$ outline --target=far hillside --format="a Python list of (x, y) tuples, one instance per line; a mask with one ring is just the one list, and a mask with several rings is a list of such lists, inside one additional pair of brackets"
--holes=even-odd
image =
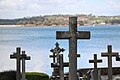
[(107, 25), (105, 24), (115, 25), (120, 24), (120, 16), (96, 16), (91, 14), (87, 15), (83, 14), (80, 14), (76, 15), (48, 15), (42, 16), (26, 17), (18, 19), (0, 19), (0, 25), (16, 25), (31, 26), (68, 26), (69, 22), (69, 17), (72, 16), (77, 16), (78, 18), (78, 23), (79, 27), (81, 25)]

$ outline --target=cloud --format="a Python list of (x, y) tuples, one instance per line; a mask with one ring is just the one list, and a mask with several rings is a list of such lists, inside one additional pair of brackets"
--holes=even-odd
[[(87, 13), (93, 13), (97, 14), (106, 13), (106, 14), (112, 12), (113, 12), (113, 7), (117, 12), (117, 13), (120, 11), (116, 10), (120, 8), (120, 1), (118, 0), (112, 1), (114, 0), (109, 0), (107, 1), (103, 0), (99, 1), (91, 0), (64, 0), (66, 1), (62, 0), (0, 0), (0, 13), (1, 17), (17, 17), (34, 16), (38, 15), (53, 14), (70, 14)], [(105, 3), (108, 2), (107, 4)], [(110, 8), (112, 9), (107, 9)], [(10, 13), (12, 14), (7, 14)], [(108, 12), (109, 11), (111, 12)], [(115, 11), (114, 12), (115, 14)]]
[(10, 10), (8, 9), (13, 10), (18, 8), (22, 8), (24, 4), (24, 1), (22, 0), (1, 0), (0, 3), (0, 9)]
[(120, 9), (120, 0), (108, 0), (109, 5), (111, 8)]

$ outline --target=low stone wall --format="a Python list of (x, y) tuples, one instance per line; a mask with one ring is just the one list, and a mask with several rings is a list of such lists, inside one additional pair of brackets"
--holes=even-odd
[[(114, 75), (113, 78), (113, 80), (120, 80), (120, 75)], [(101, 76), (101, 80), (108, 80), (108, 76)]]

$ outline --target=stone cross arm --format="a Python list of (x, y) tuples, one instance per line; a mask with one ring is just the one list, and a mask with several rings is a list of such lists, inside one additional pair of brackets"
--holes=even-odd
[(25, 55), (25, 51), (22, 51), (21, 58), (20, 56), (21, 59), (30, 60), (31, 59), (29, 55), (28, 57), (26, 53)]
[(119, 54), (116, 58), (116, 61), (120, 61), (120, 56)]
[(102, 57), (106, 57), (112, 55), (110, 56), (116, 57), (118, 54), (118, 52), (112, 52), (112, 54), (107, 54), (109, 53), (102, 52), (101, 55)]
[[(51, 67), (60, 67), (60, 64), (58, 63), (51, 63)], [(68, 67), (69, 65), (69, 63), (68, 62), (64, 62), (63, 65), (63, 67)]]
[(96, 63), (94, 62), (101, 63), (102, 61), (102, 59), (97, 60), (96, 61), (94, 60), (89, 60), (89, 63)]
[[(67, 39), (71, 38), (72, 35), (71, 32), (67, 31), (57, 31), (56, 34), (56, 38), (59, 39)], [(90, 39), (90, 31), (77, 31), (76, 34), (76, 38), (79, 39)]]
[(103, 57), (111, 56), (115, 57), (118, 56), (118, 52), (112, 52), (112, 45), (108, 45), (108, 52), (102, 52), (101, 55)]
[(102, 59), (97, 60), (99, 59), (97, 59), (97, 54), (94, 54), (94, 60), (89, 60), (89, 63), (101, 63), (102, 61)]
[(15, 53), (14, 53), (10, 55), (11, 60), (12, 59), (17, 58), (17, 54)]

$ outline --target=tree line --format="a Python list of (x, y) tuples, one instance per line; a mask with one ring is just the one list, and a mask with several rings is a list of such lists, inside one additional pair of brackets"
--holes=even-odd
[(16, 19), (0, 19), (0, 25), (17, 25), (32, 26), (67, 26), (69, 23), (69, 17), (72, 16), (77, 16), (78, 18), (78, 25), (94, 25), (105, 24), (109, 24), (113, 25), (116, 24), (120, 24), (120, 16), (96, 16), (91, 14), (87, 15), (83, 14), (77, 14), (75, 15), (49, 15), (41, 16), (27, 17)]

